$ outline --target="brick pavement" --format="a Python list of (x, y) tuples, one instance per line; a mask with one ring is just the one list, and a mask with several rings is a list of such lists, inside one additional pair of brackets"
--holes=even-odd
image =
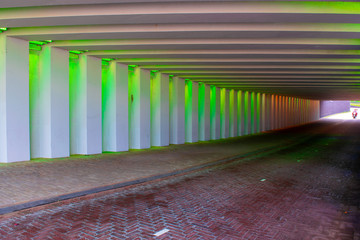
[[(91, 193), (93, 189), (125, 183), (148, 177), (156, 176), (207, 163), (232, 156), (246, 153), (281, 144), (286, 144), (290, 139), (294, 139), (291, 132), (279, 131), (272, 133), (222, 140), (191, 144), (176, 145), (160, 148), (154, 148), (147, 150), (133, 150), (129, 152), (104, 154), (88, 156), (73, 156), (69, 158), (35, 160), (28, 162), (5, 164), (0, 164), (0, 209), (0, 213), (8, 211), (6, 207), (20, 206), (28, 204), (31, 206), (41, 204), (43, 200), (47, 199), (51, 202), (71, 196), (75, 193), (81, 195), (83, 190)], [(306, 125), (297, 131), (306, 130)]]
[[(275, 153), (253, 157), (247, 161), (241, 160), (183, 176), (173, 177), (166, 180), (153, 182), (126, 189), (66, 201), (2, 216), (0, 220), (0, 239), (262, 239), (310, 239), (360, 239), (359, 219), (359, 159), (360, 129), (357, 124), (344, 122), (331, 132), (314, 136), (311, 140)], [(164, 229), (169, 231), (159, 236), (153, 235)]]

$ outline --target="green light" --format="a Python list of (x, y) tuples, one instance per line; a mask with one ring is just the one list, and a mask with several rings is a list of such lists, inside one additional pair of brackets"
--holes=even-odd
[(169, 77), (173, 77), (175, 75), (169, 75)]
[(6, 31), (7, 29), (8, 28), (4, 28), (0, 27), (0, 31)]
[(78, 54), (76, 55), (81, 54), (84, 52), (84, 51), (83, 51), (72, 50), (68, 52), (72, 54)]
[(128, 65), (128, 67), (134, 68), (138, 66), (136, 65)]
[(46, 42), (42, 41), (29, 41), (30, 44), (40, 45), (41, 46), (47, 44)]
[(152, 73), (155, 73), (159, 71), (160, 70), (151, 70)]
[(30, 42), (29, 47), (29, 49), (32, 50), (40, 51), (42, 49), (41, 46), (35, 44), (31, 44)]

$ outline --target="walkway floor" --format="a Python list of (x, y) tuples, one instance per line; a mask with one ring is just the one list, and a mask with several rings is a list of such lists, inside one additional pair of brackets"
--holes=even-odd
[(41, 159), (25, 162), (6, 164), (0, 164), (0, 214), (34, 206), (113, 188), (129, 185), (155, 178), (162, 175), (172, 173), (208, 163), (234, 156), (239, 156), (268, 148), (276, 148), (280, 145), (286, 145), (298, 138), (285, 131), (279, 131), (273, 133), (256, 135), (230, 139), (196, 143), (153, 148), (146, 150), (133, 150), (121, 153), (111, 153), (87, 156), (73, 156), (69, 158), (49, 159)]
[[(14, 187), (15, 193), (10, 189), (0, 188), (2, 192), (16, 196), (18, 202), (39, 199), (36, 195), (37, 190), (44, 197), (51, 197), (53, 188), (58, 190), (57, 194), (86, 189), (123, 182), (182, 169), (235, 155), (253, 152), (245, 157), (240, 157), (226, 164), (221, 164), (182, 175), (131, 187), (90, 195), (0, 216), (0, 239), (275, 239), (279, 240), (286, 239), (360, 239), (359, 183), (360, 129), (360, 121), (344, 121), (324, 120), (317, 123), (280, 131), (224, 141), (176, 146), (158, 149), (120, 154), (107, 154), (96, 156), (5, 165), (1, 167), (2, 184), (11, 183), (11, 179), (17, 182), (10, 185)], [(29, 189), (22, 187), (25, 182)], [(259, 149), (269, 149), (260, 153)], [(18, 179), (11, 174), (17, 174)]]

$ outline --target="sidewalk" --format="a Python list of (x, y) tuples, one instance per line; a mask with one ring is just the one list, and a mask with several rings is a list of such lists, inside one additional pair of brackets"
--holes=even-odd
[(159, 147), (143, 150), (133, 150), (121, 153), (109, 153), (87, 156), (72, 156), (67, 158), (51, 159), (41, 159), (25, 162), (6, 164), (0, 164), (0, 215), (10, 212), (70, 198), (148, 181), (184, 172), (188, 169), (235, 156), (245, 155), (263, 149), (285, 145), (290, 141), (294, 140), (293, 131), (305, 132), (306, 126), (285, 130), (228, 139), (180, 145), (173, 145), (166, 147)]

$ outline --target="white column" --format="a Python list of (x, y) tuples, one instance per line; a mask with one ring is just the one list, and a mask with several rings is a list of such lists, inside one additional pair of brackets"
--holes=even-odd
[(251, 130), (251, 134), (253, 134), (257, 132), (257, 124), (258, 120), (257, 111), (257, 93), (253, 92), (251, 94), (251, 109), (252, 115), (251, 113), (252, 123)]
[(229, 136), (229, 90), (222, 88), (221, 91), (221, 116), (220, 120), (221, 130), (221, 138), (228, 138)]
[(210, 140), (210, 86), (202, 83), (201, 83), (199, 85), (199, 140), (201, 141), (205, 141)]
[(37, 76), (32, 75), (30, 93), (30, 115), (31, 129), (30, 127), (31, 155), (32, 158), (49, 158), (66, 157), (70, 155), (69, 142), (69, 58), (68, 51), (62, 49), (51, 47), (48, 45), (42, 47), (39, 57), (39, 62), (38, 66), (32, 64), (32, 71), (37, 71)]
[(152, 79), (151, 84), (151, 90), (152, 88), (151, 95), (151, 146), (165, 146), (169, 145), (169, 77), (168, 75), (157, 72)]
[(266, 94), (266, 110), (265, 108), (266, 115), (265, 119), (266, 123), (265, 126), (266, 126), (265, 130), (267, 131), (271, 130), (271, 125), (272, 121), (271, 116), (272, 118), (271, 111), (271, 106), (272, 100), (271, 102), (272, 96), (270, 94)]
[(233, 89), (229, 91), (229, 131), (230, 137), (236, 137), (237, 135), (237, 113), (238, 91)]
[(220, 89), (214, 86), (211, 86), (211, 91), (210, 95), (211, 99), (211, 110), (210, 108), (211, 114), (210, 112), (211, 118), (211, 122), (210, 120), (211, 128), (211, 139), (215, 140), (216, 139), (220, 139), (220, 107), (221, 103), (220, 94)]
[(266, 99), (267, 101), (266, 97), (266, 94), (264, 93), (262, 93), (261, 96), (261, 125), (260, 125), (261, 127), (260, 131), (262, 132), (266, 130), (266, 120), (267, 122), (266, 113), (266, 103), (267, 105)]
[(130, 143), (130, 149), (141, 149), (150, 148), (150, 130), (151, 126), (150, 121), (151, 116), (150, 105), (150, 71), (145, 69), (141, 69), (140, 67), (136, 67), (130, 79), (129, 87), (130, 95), (129, 109), (130, 119), (130, 129), (129, 133)]
[(185, 141), (185, 81), (182, 79), (177, 77), (173, 77), (170, 82), (170, 144), (183, 144)]
[(270, 114), (271, 118), (269, 119), (271, 119), (270, 130), (272, 130), (276, 129), (276, 123), (275, 125), (276, 119), (276, 97), (273, 93), (271, 96), (271, 103)]
[(250, 93), (247, 91), (246, 90), (243, 94), (244, 97), (242, 98), (244, 99), (243, 103), (244, 115), (244, 135), (246, 135), (250, 134), (251, 131), (249, 131), (250, 127), (251, 120), (251, 116), (250, 109), (251, 109), (250, 102)]
[(241, 136), (244, 135), (244, 106), (243, 102), (244, 100), (243, 91), (239, 90), (238, 92), (237, 90), (237, 136)]
[(199, 122), (198, 115), (199, 117), (198, 108), (198, 84), (199, 83), (188, 80), (185, 84), (185, 137), (185, 141), (190, 143), (199, 141), (198, 140), (198, 120)]
[(114, 61), (109, 62), (108, 72), (102, 82), (102, 112), (103, 116), (102, 127), (102, 136), (103, 140), (102, 145), (103, 151), (117, 152), (122, 151), (126, 151), (129, 149), (128, 110), (128, 66)]
[(70, 89), (71, 92), (70, 97), (70, 114), (71, 128), (70, 134), (71, 154), (97, 154), (102, 152), (102, 112), (101, 107), (102, 103), (101, 90), (101, 78), (102, 74), (101, 70), (101, 59), (94, 57), (80, 54), (78, 62), (76, 76), (72, 76)]
[(8, 37), (4, 34), (0, 34), (0, 162), (8, 163), (9, 162), (26, 161), (30, 159), (29, 114), (29, 43), (24, 40)]

